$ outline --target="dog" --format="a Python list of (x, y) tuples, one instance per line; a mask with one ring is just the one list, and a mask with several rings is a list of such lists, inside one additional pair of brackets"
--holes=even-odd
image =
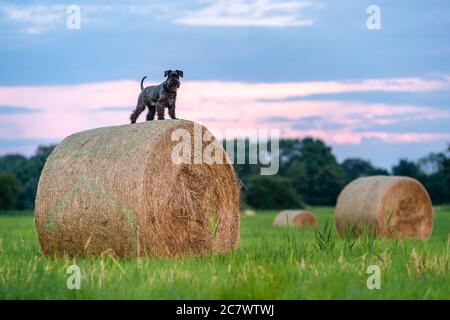
[(164, 119), (165, 108), (168, 108), (169, 116), (173, 119), (177, 119), (175, 113), (175, 107), (177, 91), (180, 86), (180, 77), (183, 77), (183, 71), (179, 70), (167, 70), (163, 73), (166, 80), (158, 85), (152, 86), (148, 86), (144, 88), (143, 83), (146, 78), (146, 75), (141, 81), (141, 92), (138, 98), (137, 106), (130, 116), (131, 124), (135, 123), (140, 114), (144, 111), (146, 106), (147, 106), (149, 110), (146, 116), (146, 121), (154, 120), (156, 113), (159, 121)]

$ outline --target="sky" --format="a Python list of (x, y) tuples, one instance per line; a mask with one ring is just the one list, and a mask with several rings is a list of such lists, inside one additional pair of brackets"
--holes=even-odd
[[(278, 129), (282, 137), (297, 138), (311, 136), (322, 139), (332, 148), (339, 161), (352, 157), (363, 158), (378, 166), (390, 168), (401, 158), (416, 160), (430, 153), (443, 151), (450, 142), (450, 3), (446, 0), (400, 0), (392, 1), (370, 0), (303, 0), (93, 1), (0, 1), (0, 154), (15, 153), (31, 155), (38, 145), (58, 142), (70, 134), (93, 128), (127, 123), (140, 91), (139, 82), (146, 75), (146, 86), (163, 81), (164, 69), (179, 69), (185, 71), (177, 100), (177, 117), (200, 122), (218, 135), (226, 130), (253, 129)], [(380, 29), (369, 29), (366, 22), (373, 12), (366, 12), (371, 4), (380, 8)], [(73, 5), (80, 10), (80, 28), (70, 28), (73, 16)]]

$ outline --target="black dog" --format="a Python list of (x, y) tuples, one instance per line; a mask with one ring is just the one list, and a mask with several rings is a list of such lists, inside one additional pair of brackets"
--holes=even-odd
[(165, 81), (158, 85), (154, 86), (143, 87), (143, 83), (146, 77), (141, 80), (141, 92), (138, 98), (137, 106), (130, 116), (131, 123), (135, 123), (140, 114), (143, 112), (146, 106), (149, 108), (146, 118), (147, 121), (154, 120), (155, 114), (156, 112), (158, 116), (158, 120), (164, 120), (164, 108), (168, 108), (169, 115), (172, 119), (176, 119), (175, 112), (175, 106), (177, 90), (180, 86), (180, 77), (183, 77), (183, 71), (179, 70), (171, 71), (173, 70), (166, 70), (163, 76), (167, 77)]

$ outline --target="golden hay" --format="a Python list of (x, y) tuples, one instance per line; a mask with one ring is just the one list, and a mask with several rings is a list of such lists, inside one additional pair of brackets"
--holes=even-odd
[[(50, 155), (41, 174), (36, 199), (35, 220), (39, 242), (44, 255), (99, 255), (107, 251), (119, 256), (179, 256), (226, 252), (234, 247), (239, 237), (239, 190), (236, 175), (224, 151), (222, 155), (224, 164), (174, 164), (171, 159), (172, 148), (180, 141), (172, 141), (171, 134), (176, 129), (185, 129), (191, 133), (191, 147), (193, 143), (194, 122), (181, 120), (166, 120), (94, 129), (74, 134), (63, 140)], [(199, 142), (199, 148), (192, 147), (191, 159), (200, 157), (210, 142)], [(209, 134), (206, 128), (197, 125), (200, 131)], [(212, 142), (220, 151), (224, 149), (216, 142)]]
[(256, 214), (256, 212), (252, 209), (245, 209), (241, 211), (241, 215), (246, 216), (255, 216)]
[(274, 226), (287, 227), (285, 226), (298, 227), (314, 227), (317, 225), (317, 221), (313, 214), (310, 212), (302, 210), (282, 210), (276, 217), (273, 223)]
[(431, 200), (425, 188), (417, 180), (406, 177), (373, 176), (356, 179), (345, 187), (339, 196), (335, 210), (336, 226), (338, 233), (342, 236), (351, 234), (356, 235), (366, 232), (386, 238), (428, 239), (432, 233), (433, 213)]

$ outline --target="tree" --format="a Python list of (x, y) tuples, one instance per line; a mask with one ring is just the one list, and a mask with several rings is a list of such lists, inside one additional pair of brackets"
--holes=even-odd
[(443, 160), (442, 167), (443, 174), (446, 187), (448, 191), (447, 196), (447, 198), (443, 201), (449, 203), (450, 201), (450, 143), (448, 147), (448, 148)]
[(13, 172), (7, 171), (0, 173), (0, 210), (14, 209), (16, 205), (16, 201), (18, 196), (20, 192), (20, 184)]
[(401, 176), (406, 176), (411, 177), (417, 179), (422, 182), (425, 178), (425, 175), (417, 164), (406, 159), (401, 159), (397, 165), (392, 168), (392, 171), (394, 175)]
[[(330, 147), (326, 146), (324, 142), (318, 139), (306, 138), (301, 141), (297, 141), (298, 146), (291, 145), (291, 150), (296, 150), (290, 153), (293, 157), (290, 161), (286, 175), (293, 181), (297, 191), (308, 204), (317, 205), (333, 205), (340, 191), (345, 184), (345, 173), (338, 164), (334, 156)], [(295, 160), (301, 164), (301, 169), (299, 164), (295, 164)]]
[(421, 172), (423, 172), (422, 182), (429, 193), (433, 203), (442, 203), (450, 201), (450, 189), (448, 184), (446, 180), (446, 176), (444, 170), (445, 160), (446, 158), (444, 153), (430, 153), (430, 154), (420, 159), (417, 164)]
[(292, 184), (295, 189), (300, 195), (305, 194), (308, 192), (308, 188), (307, 181), (308, 180), (307, 175), (306, 169), (302, 162), (296, 159), (293, 159), (287, 167), (286, 175), (291, 178)]
[(28, 178), (25, 173), (23, 169), (25, 167), (28, 160), (27, 158), (21, 155), (13, 154), (10, 155), (0, 156), (0, 172), (3, 172), (8, 171), (14, 173), (15, 175), (22, 183)]
[(47, 158), (55, 146), (51, 145), (49, 146), (39, 146), (34, 156), (28, 159), (26, 157), (19, 155), (7, 155), (0, 158), (0, 172), (12, 172), (19, 181), (21, 186), (22, 186), (21, 191), (16, 200), (15, 205), (17, 209), (33, 209), (37, 187), (41, 171)]
[(248, 204), (257, 209), (275, 209), (298, 208), (302, 208), (303, 204), (300, 197), (292, 186), (290, 179), (276, 176), (254, 176), (249, 179), (247, 187), (247, 199)]
[[(222, 143), (223, 148), (226, 150), (226, 146), (229, 142), (233, 147), (233, 156), (229, 155), (230, 159), (233, 164), (234, 168), (242, 182), (246, 183), (251, 176), (256, 175), (260, 173), (260, 164), (250, 164), (249, 162), (250, 146), (251, 142), (247, 139), (243, 140), (244, 139), (234, 139), (236, 140), (225, 141), (225, 139)], [(244, 145), (244, 151), (245, 159), (244, 163), (238, 163), (238, 158), (243, 155), (238, 155), (238, 146)]]
[(419, 168), (423, 173), (427, 175), (431, 175), (443, 170), (443, 166), (445, 159), (445, 154), (443, 153), (430, 153), (430, 154), (418, 160), (417, 164)]
[(30, 158), (23, 169), (27, 177), (26, 181), (22, 181), (23, 190), (18, 199), (17, 205), (19, 209), (33, 209), (36, 195), (37, 187), (40, 175), (44, 165), (48, 157), (55, 147), (55, 145), (51, 145), (49, 146), (39, 146), (37, 150), (35, 155)]
[(387, 171), (383, 169), (376, 168), (368, 161), (362, 159), (356, 158), (350, 158), (352, 159), (347, 159), (340, 165), (344, 171), (346, 175), (346, 181), (349, 182), (360, 177), (376, 175), (389, 175)]

